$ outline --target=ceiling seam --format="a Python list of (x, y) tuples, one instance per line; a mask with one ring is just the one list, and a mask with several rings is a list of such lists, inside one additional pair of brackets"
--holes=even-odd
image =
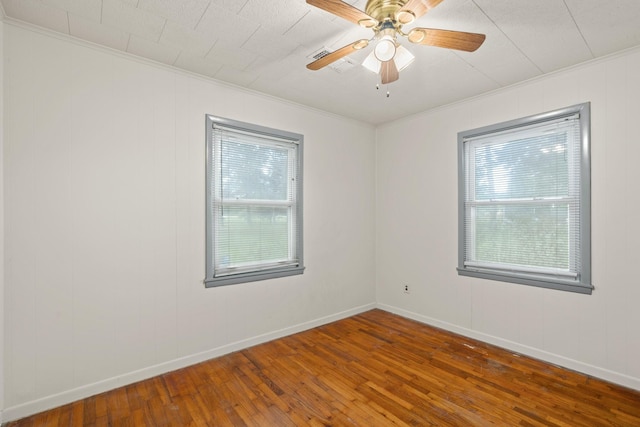
[(452, 52), (460, 59), (473, 69), (485, 77), (490, 81), (494, 83), (499, 87), (503, 87), (503, 84), (502, 84), (494, 79), (465, 59), (456, 52)]
[(240, 48), (243, 48), (247, 43), (262, 27), (261, 23), (252, 34), (240, 45)]
[(211, 5), (211, 0), (207, 5), (207, 6), (204, 10), (195, 26), (193, 28), (194, 30), (197, 29), (201, 22), (203, 18), (206, 14)]
[(215, 46), (217, 45), (218, 41), (217, 39), (216, 39), (206, 53), (205, 52), (204, 58), (208, 58), (209, 55)]
[(167, 24), (168, 23), (168, 19), (165, 18), (163, 26), (160, 32), (157, 40), (156, 43), (160, 44), (164, 32)]
[(592, 59), (596, 57), (595, 56), (590, 46), (575, 19), (569, 7), (566, 2), (566, 0), (563, 0), (563, 3), (577, 30), (585, 44), (585, 45), (589, 51)]
[(299, 23), (310, 13), (310, 10), (309, 10), (286, 30), (281, 34), (284, 35), (285, 35)]
[(183, 50), (180, 50), (174, 61), (173, 61), (171, 65), (174, 66), (176, 66), (176, 64), (180, 58), (180, 57), (183, 52)]
[(249, 0), (246, 0), (245, 2), (239, 10), (238, 9), (237, 15), (239, 15), (249, 2)]
[(510, 37), (498, 26), (494, 20), (490, 18), (488, 14), (483, 10), (481, 6), (476, 3), (476, 0), (471, 0), (476, 6), (483, 14), (494, 26), (498, 31), (500, 31), (509, 42), (541, 73), (539, 74), (546, 74), (532, 59), (528, 57)]

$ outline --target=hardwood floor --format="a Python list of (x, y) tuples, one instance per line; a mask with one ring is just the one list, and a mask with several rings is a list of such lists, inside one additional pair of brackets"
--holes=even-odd
[(640, 426), (640, 393), (427, 326), (380, 310), (374, 310), (359, 315), (105, 393), (8, 424), (12, 426), (338, 426), (350, 425), (367, 426), (474, 426), (491, 425), (514, 426)]

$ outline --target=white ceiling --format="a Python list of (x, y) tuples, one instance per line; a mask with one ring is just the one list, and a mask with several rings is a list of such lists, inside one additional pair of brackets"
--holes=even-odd
[[(359, 65), (372, 47), (347, 57), (357, 64), (338, 72), (328, 67), (318, 71), (310, 71), (304, 66), (312, 60), (307, 57), (324, 47), (334, 50), (361, 38), (370, 38), (372, 32), (306, 4), (305, 0), (0, 0), (7, 18), (23, 21), (223, 81), (370, 123), (377, 124), (476, 95), (640, 44), (640, 0), (446, 0), (406, 29), (417, 26), (483, 33), (487, 36), (485, 43), (475, 52), (470, 53), (404, 43), (416, 57), (414, 63), (401, 73), (398, 81), (376, 90), (377, 76)], [(367, 0), (346, 0), (363, 11)]]

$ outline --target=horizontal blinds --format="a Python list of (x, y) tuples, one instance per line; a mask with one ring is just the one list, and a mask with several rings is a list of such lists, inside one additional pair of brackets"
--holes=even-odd
[(575, 277), (580, 266), (579, 238), (580, 234), (580, 147), (579, 116), (575, 115), (552, 121), (464, 139), (465, 188), (464, 207), (465, 246), (464, 250), (465, 266), (471, 268), (517, 271), (536, 274)]
[(214, 267), (216, 277), (250, 271), (258, 271), (287, 266), (297, 265), (295, 244), (297, 203), (296, 141), (215, 125), (212, 134), (212, 159), (216, 173), (212, 178), (212, 200)]
[(230, 126), (226, 126), (219, 124), (213, 124), (214, 132), (218, 132), (222, 133), (226, 132), (226, 136), (229, 138), (236, 138), (248, 142), (254, 142), (262, 145), (271, 144), (278, 144), (278, 143), (286, 145), (291, 144), (297, 144), (299, 141), (295, 139), (286, 138), (262, 132), (253, 132)]

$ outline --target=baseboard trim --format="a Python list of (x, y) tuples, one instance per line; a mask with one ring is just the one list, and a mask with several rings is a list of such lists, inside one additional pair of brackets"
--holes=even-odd
[(104, 380), (95, 383), (89, 384), (59, 393), (11, 407), (5, 408), (0, 413), (0, 423), (16, 420), (28, 416), (117, 388), (205, 361), (214, 358), (253, 346), (307, 330), (362, 313), (376, 308), (376, 303), (371, 303), (278, 330), (235, 342), (195, 354), (183, 357)]
[(591, 376), (626, 387), (640, 391), (640, 379), (603, 368), (588, 364), (559, 355), (487, 334), (476, 331), (393, 306), (378, 303), (377, 308), (432, 326), (470, 338), (475, 339), (521, 354)]

